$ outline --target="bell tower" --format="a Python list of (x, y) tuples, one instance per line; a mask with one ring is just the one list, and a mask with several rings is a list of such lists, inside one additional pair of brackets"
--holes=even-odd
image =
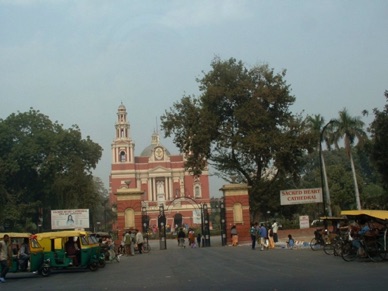
[(130, 125), (127, 119), (127, 112), (125, 106), (121, 103), (118, 109), (117, 116), (117, 120), (115, 124), (115, 138), (112, 144), (112, 164), (123, 164), (134, 163), (134, 149), (135, 145), (132, 140), (130, 136)]

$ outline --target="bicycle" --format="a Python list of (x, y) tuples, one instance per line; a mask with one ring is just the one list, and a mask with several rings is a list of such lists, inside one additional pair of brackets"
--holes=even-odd
[(333, 252), (334, 256), (342, 256), (342, 251), (343, 245), (347, 243), (349, 241), (350, 233), (351, 232), (347, 231), (345, 232), (339, 232), (341, 233), (337, 236), (335, 238), (333, 241)]
[[(324, 250), (324, 246), (327, 244), (330, 244), (330, 240), (328, 234), (327, 235), (327, 230), (318, 229), (314, 231), (314, 233), (315, 237), (311, 240), (310, 244), (310, 248), (314, 251), (320, 250)], [(328, 247), (327, 251), (330, 252), (329, 248)], [(322, 232), (324, 232), (324, 235), (322, 235)]]
[[(148, 241), (148, 237), (145, 237), (142, 247), (142, 253), (149, 253), (151, 250), (151, 246), (150, 246)], [(137, 245), (135, 247), (135, 253), (139, 253), (139, 251)]]

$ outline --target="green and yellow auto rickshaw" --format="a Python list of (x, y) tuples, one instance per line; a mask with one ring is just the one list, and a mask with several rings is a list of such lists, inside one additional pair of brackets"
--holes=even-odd
[(97, 245), (90, 240), (89, 233), (83, 230), (63, 230), (65, 231), (37, 233), (37, 239), (44, 251), (44, 258), (49, 261), (50, 269), (83, 269), (88, 268), (92, 271), (96, 271), (98, 268), (98, 253), (96, 250)]
[[(12, 251), (12, 259), (9, 268), (9, 273), (26, 272), (30, 272), (34, 273), (37, 272), (44, 276), (48, 276), (50, 273), (48, 262), (44, 260), (43, 248), (37, 240), (36, 235), (32, 235), (31, 233), (22, 233), (10, 232), (8, 233), (0, 233), (0, 240), (3, 240), (5, 234), (9, 235)], [(28, 251), (22, 253), (20, 252), (22, 247), (24, 248), (28, 247)], [(26, 252), (29, 255), (25, 255)], [(1, 271), (1, 265), (0, 268)]]

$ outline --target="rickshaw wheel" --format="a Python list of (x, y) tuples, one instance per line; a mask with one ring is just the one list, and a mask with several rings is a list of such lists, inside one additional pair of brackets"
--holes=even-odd
[(50, 268), (48, 267), (42, 267), (41, 271), (40, 269), (40, 274), (44, 277), (46, 277), (50, 275)]
[(331, 244), (325, 244), (323, 248), (325, 254), (329, 255), (333, 255), (334, 253), (334, 245), (330, 243)]
[(92, 271), (96, 271), (98, 268), (98, 264), (96, 262), (92, 262), (89, 266), (89, 269)]
[(106, 264), (105, 260), (100, 259), (98, 262), (98, 267), (100, 268), (104, 268)]

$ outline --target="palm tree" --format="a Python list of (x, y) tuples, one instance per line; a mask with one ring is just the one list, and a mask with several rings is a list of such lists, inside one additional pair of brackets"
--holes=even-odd
[(357, 208), (359, 211), (361, 208), (360, 197), (357, 180), (355, 168), (351, 150), (356, 138), (358, 141), (357, 145), (361, 145), (367, 139), (367, 135), (363, 129), (365, 123), (358, 117), (353, 117), (349, 115), (345, 107), (343, 110), (339, 112), (339, 118), (335, 120), (335, 127), (334, 138), (335, 138), (334, 142), (337, 149), (339, 148), (338, 141), (342, 138), (344, 139), (345, 151), (350, 161), (354, 181), (355, 193)]
[[(324, 187), (326, 194), (326, 198), (324, 196), (323, 199), (326, 199), (328, 209), (328, 216), (332, 216), (331, 204), (330, 193), (328, 185), (328, 181), (327, 177), (325, 164), (324, 157), (322, 152), (321, 147), (322, 140), (325, 140), (327, 148), (330, 150), (332, 138), (332, 131), (330, 127), (328, 131), (324, 131), (328, 125), (332, 123), (332, 121), (325, 125), (325, 121), (323, 117), (319, 114), (318, 115), (308, 116), (306, 120), (308, 127), (311, 133), (314, 137), (314, 139), (318, 141), (316, 149), (320, 154), (320, 159), (322, 168), (321, 169), (323, 173), (325, 186)], [(323, 184), (322, 187), (323, 189)]]

